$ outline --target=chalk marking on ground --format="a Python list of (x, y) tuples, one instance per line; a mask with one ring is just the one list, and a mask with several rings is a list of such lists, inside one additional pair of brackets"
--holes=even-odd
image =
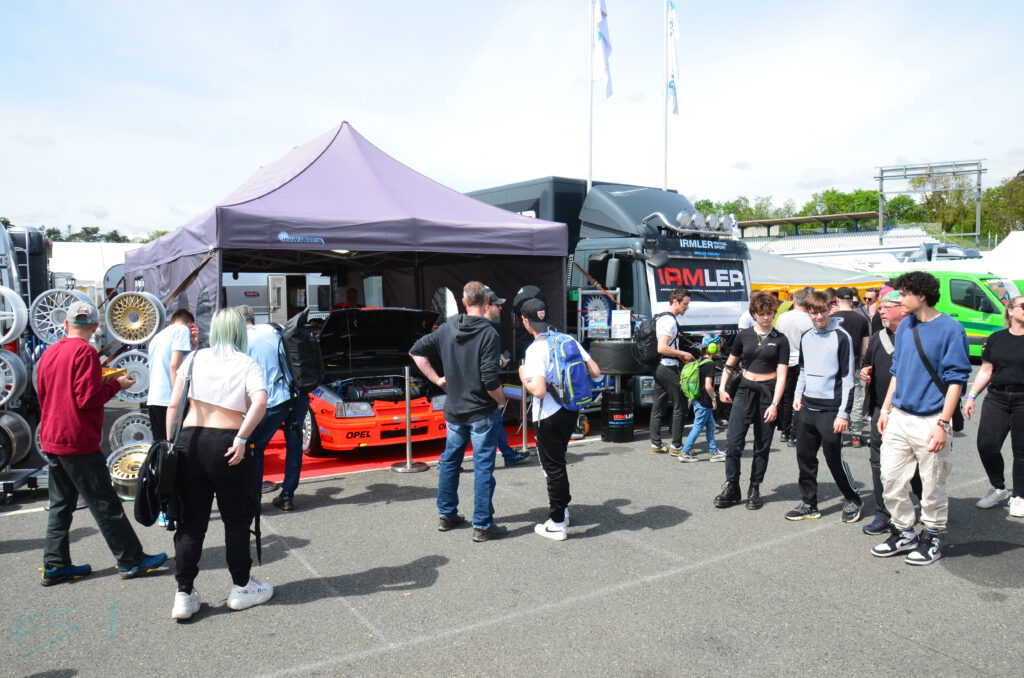
[(0, 517), (11, 516), (45, 511), (46, 509), (43, 507), (33, 508), (23, 509), (5, 512), (0, 512)]

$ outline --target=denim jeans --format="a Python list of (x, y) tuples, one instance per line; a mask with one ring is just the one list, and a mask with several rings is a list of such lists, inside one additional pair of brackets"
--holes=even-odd
[(438, 465), (439, 470), (437, 504), (439, 516), (455, 516), (458, 508), (458, 489), (461, 467), (468, 443), (472, 442), (474, 467), (474, 509), (472, 517), (473, 527), (490, 530), (493, 526), (493, 507), (492, 500), (495, 484), (493, 474), (495, 463), (497, 439), (497, 424), (493, 413), (470, 423), (447, 422), (446, 446)]
[(494, 414), (497, 428), (496, 435), (496, 442), (498, 450), (504, 458), (512, 457), (518, 454), (517, 450), (511, 446), (504, 428), (501, 411), (497, 410)]
[(302, 463), (302, 424), (309, 407), (309, 396), (301, 393), (296, 397), (267, 409), (264, 417), (250, 436), (250, 442), (255, 450), (257, 462), (257, 482), (263, 482), (264, 450), (277, 431), (283, 427), (286, 446), (285, 473), (280, 496), (281, 500), (292, 500), (300, 478)]
[(684, 452), (690, 452), (702, 432), (706, 434), (708, 445), (708, 454), (716, 454), (718, 450), (715, 438), (715, 429), (716, 425), (714, 415), (714, 409), (703, 406), (697, 401), (693, 401), (694, 415), (694, 421), (692, 429), (684, 444), (683, 448)]

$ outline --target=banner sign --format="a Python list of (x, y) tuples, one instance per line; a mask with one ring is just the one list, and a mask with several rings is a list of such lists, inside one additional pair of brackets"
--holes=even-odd
[(714, 302), (747, 300), (747, 285), (744, 262), (733, 260), (721, 260), (672, 258), (666, 265), (653, 270), (655, 298), (657, 302), (668, 302), (671, 291), (680, 287), (688, 288), (692, 294), (691, 301), (705, 301)]

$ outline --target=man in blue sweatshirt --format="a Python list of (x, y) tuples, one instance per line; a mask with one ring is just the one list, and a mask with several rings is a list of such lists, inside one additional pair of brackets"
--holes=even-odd
[[(957, 321), (933, 308), (940, 298), (939, 281), (928, 272), (916, 271), (902, 275), (893, 285), (901, 293), (901, 303), (908, 313), (897, 329), (891, 370), (892, 378), (878, 418), (878, 429), (882, 435), (881, 472), (885, 505), (891, 515), (892, 533), (888, 540), (871, 549), (874, 556), (887, 557), (910, 551), (905, 562), (911, 565), (928, 565), (941, 558), (940, 533), (946, 529), (948, 509), (946, 480), (951, 468), (951, 421), (964, 386), (971, 372), (965, 331)], [(924, 528), (919, 537), (914, 531), (916, 516), (907, 485), (918, 468), (922, 479), (921, 518)], [(929, 371), (934, 371), (942, 387), (932, 377)]]
[[(463, 286), (463, 303), (467, 312), (445, 323), (435, 331), (419, 339), (408, 352), (423, 376), (447, 391), (444, 413), (447, 426), (446, 446), (439, 463), (438, 491), (439, 531), (448, 531), (466, 521), (457, 513), (459, 475), (467, 446), (472, 440), (475, 478), (474, 483), (473, 541), (483, 542), (505, 535), (507, 528), (494, 525), (492, 499), (495, 486), (493, 474), (497, 444), (497, 418), (492, 416), (505, 400), (498, 372), (500, 340), (488, 317), (490, 301), (483, 283), (472, 281)], [(439, 376), (429, 361), (429, 357), (440, 357), (445, 376)]]
[(847, 430), (853, 403), (852, 397), (854, 386), (854, 350), (851, 337), (843, 327), (841, 319), (829, 316), (828, 296), (815, 290), (804, 299), (804, 307), (812, 322), (812, 328), (803, 332), (799, 339), (800, 368), (792, 407), (800, 413), (795, 436), (802, 502), (784, 516), (789, 520), (815, 519), (821, 516), (817, 504), (817, 489), (818, 451), (820, 447), (831, 474), (845, 499), (841, 521), (851, 523), (861, 518), (863, 504), (849, 468), (842, 456), (842, 433)]

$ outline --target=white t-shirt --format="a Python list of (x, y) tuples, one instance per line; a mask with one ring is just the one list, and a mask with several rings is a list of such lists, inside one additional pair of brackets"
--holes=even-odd
[(160, 331), (150, 342), (148, 351), (149, 369), (149, 385), (146, 405), (165, 407), (169, 405), (171, 395), (170, 364), (173, 351), (180, 351), (187, 353), (191, 351), (191, 339), (189, 326), (178, 323), (174, 323)]
[[(556, 381), (554, 360), (552, 361), (546, 338), (540, 337), (530, 344), (525, 353), (523, 375), (528, 380), (542, 376), (548, 384)], [(541, 399), (533, 398), (533, 418), (535, 422), (543, 419), (557, 412), (561, 407), (549, 392)], [(581, 345), (579, 348), (580, 354), (584, 361), (588, 361), (592, 358)]]
[(215, 355), (212, 349), (204, 349), (188, 355), (179, 368), (178, 373), (179, 378), (184, 379), (188, 372), (189, 365), (195, 360), (189, 394), (190, 398), (243, 413), (249, 408), (247, 403), (256, 391), (267, 391), (262, 370), (256, 362), (245, 353), (233, 351), (226, 355), (220, 354)]
[(780, 314), (776, 323), (776, 329), (788, 339), (790, 349), (788, 366), (792, 367), (798, 364), (800, 355), (800, 338), (805, 331), (813, 328), (813, 323), (807, 313), (796, 309)]
[(752, 316), (748, 310), (744, 310), (738, 320), (738, 330), (746, 329), (754, 326), (755, 322)]
[[(678, 333), (678, 325), (676, 316), (670, 314), (659, 317), (656, 323), (656, 337), (665, 336), (669, 337), (669, 346), (675, 348), (675, 344)], [(660, 365), (671, 366), (676, 366), (680, 363), (677, 358), (665, 356), (661, 356), (660, 361)]]

